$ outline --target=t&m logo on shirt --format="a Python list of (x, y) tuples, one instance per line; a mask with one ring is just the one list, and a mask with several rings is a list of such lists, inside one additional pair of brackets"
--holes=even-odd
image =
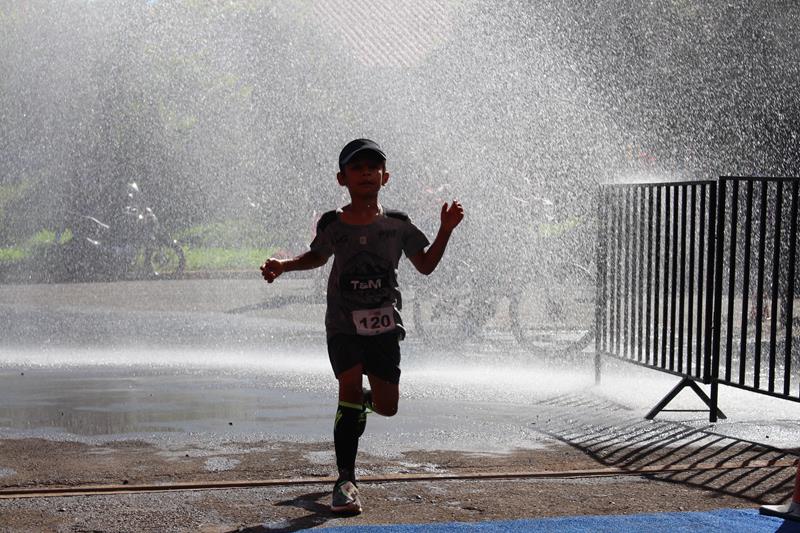
[(338, 284), (343, 301), (348, 309), (367, 309), (376, 307), (392, 301), (392, 288), (397, 285), (394, 276), (394, 268), (390, 262), (381, 257), (366, 251), (362, 251), (350, 257), (342, 266)]
[(349, 287), (353, 290), (371, 290), (378, 289), (382, 288), (383, 284), (383, 279), (378, 278), (376, 279), (351, 279), (350, 282), (351, 286)]
[(351, 309), (366, 309), (381, 305), (391, 300), (391, 283), (388, 275), (376, 273), (369, 275), (353, 275), (343, 276), (340, 283), (343, 299)]

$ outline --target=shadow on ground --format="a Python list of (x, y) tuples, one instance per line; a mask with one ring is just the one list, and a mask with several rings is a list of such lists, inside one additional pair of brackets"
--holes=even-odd
[[(782, 503), (793, 490), (796, 468), (791, 464), (799, 457), (796, 450), (789, 451), (717, 434), (711, 430), (699, 429), (674, 421), (646, 420), (631, 421), (629, 410), (604, 398), (573, 394), (564, 394), (538, 403), (547, 407), (548, 418), (534, 423), (536, 429), (588, 455), (603, 465), (634, 471), (656, 467), (681, 467), (678, 472), (642, 474), (652, 479), (680, 484), (746, 499), (758, 503)], [(731, 465), (741, 465), (741, 468), (725, 468)]]
[(331, 513), (329, 506), (319, 501), (330, 497), (330, 492), (316, 492), (300, 495), (294, 498), (274, 503), (275, 506), (295, 507), (309, 512), (309, 514), (299, 517), (285, 520), (279, 523), (254, 526), (235, 530), (239, 533), (286, 533), (308, 529), (320, 526), (336, 516)]

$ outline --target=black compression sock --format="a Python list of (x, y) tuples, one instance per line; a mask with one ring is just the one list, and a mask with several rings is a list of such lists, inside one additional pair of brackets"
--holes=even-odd
[(339, 401), (334, 428), (334, 441), (336, 457), (340, 478), (347, 476), (354, 482), (355, 463), (358, 447), (359, 436), (363, 429), (360, 425), (359, 419), (362, 411), (362, 405)]

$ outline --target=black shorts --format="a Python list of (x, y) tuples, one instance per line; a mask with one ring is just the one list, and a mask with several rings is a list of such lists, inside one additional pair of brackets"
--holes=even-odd
[(371, 374), (393, 384), (399, 384), (401, 372), (399, 366), (401, 357), (399, 343), (400, 339), (398, 330), (378, 335), (370, 336), (339, 334), (330, 337), (327, 342), (329, 357), (334, 373), (337, 377), (343, 372), (352, 368), (358, 364), (362, 364), (364, 374)]

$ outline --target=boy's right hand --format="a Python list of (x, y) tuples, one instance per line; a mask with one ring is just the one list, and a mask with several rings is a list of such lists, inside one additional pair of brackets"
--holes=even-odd
[(261, 272), (264, 279), (269, 283), (271, 283), (279, 276), (284, 272), (284, 265), (282, 261), (274, 258), (269, 258), (260, 268)]

